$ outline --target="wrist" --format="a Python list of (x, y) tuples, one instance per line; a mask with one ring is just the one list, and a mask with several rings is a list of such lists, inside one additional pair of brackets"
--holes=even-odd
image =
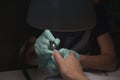
[[(88, 80), (87, 76), (83, 73), (78, 73), (77, 75), (73, 75), (70, 79), (69, 77), (69, 80)], [(66, 80), (68, 80), (67, 78)]]
[(73, 80), (88, 80), (87, 76), (82, 72), (83, 73), (78, 73), (80, 74), (76, 75), (76, 79)]

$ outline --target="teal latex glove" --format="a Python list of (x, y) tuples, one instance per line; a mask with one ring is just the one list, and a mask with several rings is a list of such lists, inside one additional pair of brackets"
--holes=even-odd
[(46, 66), (49, 60), (50, 60), (53, 53), (53, 50), (50, 45), (50, 41), (54, 41), (57, 47), (59, 45), (60, 41), (59, 39), (54, 37), (52, 33), (51, 34), (50, 30), (45, 30), (36, 40), (34, 46), (35, 51), (37, 58), (39, 67), (40, 66)]
[[(59, 70), (57, 64), (53, 55), (52, 54), (51, 60), (49, 60), (47, 67), (49, 71), (57, 74), (59, 73)], [(67, 57), (70, 53), (74, 53), (77, 59), (79, 60), (80, 59), (80, 55), (76, 52), (75, 51), (63, 48), (62, 47), (59, 51), (59, 52), (63, 58), (64, 59), (68, 58)]]
[(67, 49), (65, 48), (61, 48), (59, 51), (61, 55), (65, 60), (70, 53), (74, 53), (76, 58), (79, 60), (80, 58), (80, 56), (76, 51)]

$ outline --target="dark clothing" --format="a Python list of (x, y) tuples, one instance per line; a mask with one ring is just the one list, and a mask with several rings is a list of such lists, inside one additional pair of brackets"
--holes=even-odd
[(95, 25), (96, 21), (96, 17), (94, 7), (91, 2), (90, 0), (31, 0), (31, 2), (29, 6), (27, 18), (27, 23), (33, 27), (35, 27), (35, 28), (44, 30), (45, 29), (50, 29), (51, 31), (68, 32), (79, 31), (94, 28), (96, 24)]
[[(88, 31), (91, 31), (90, 34), (89, 40), (88, 40), (86, 45), (83, 47), (78, 48), (77, 51), (75, 48), (75, 52), (76, 51), (81, 54), (99, 54), (100, 50), (99, 52), (99, 47), (97, 41), (97, 37), (100, 37), (98, 36), (105, 34), (103, 33), (109, 32), (109, 28), (107, 27), (109, 27), (106, 16), (105, 17), (105, 12), (103, 8), (101, 6), (97, 6), (96, 9), (96, 17), (97, 23), (95, 28)], [(61, 42), (59, 48), (65, 48), (74, 50), (72, 47), (74, 46), (79, 42), (80, 42), (81, 39), (83, 35), (86, 31), (80, 31), (76, 32), (52, 32), (53, 34), (56, 38), (60, 38)], [(29, 27), (30, 33), (32, 33), (32, 35), (37, 37), (44, 31), (36, 29), (32, 27)]]

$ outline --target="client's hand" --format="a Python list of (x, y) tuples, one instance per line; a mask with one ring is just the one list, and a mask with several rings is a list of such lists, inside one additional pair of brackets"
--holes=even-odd
[(75, 54), (71, 53), (65, 58), (67, 59), (63, 59), (63, 58), (60, 53), (56, 50), (54, 50), (54, 56), (58, 65), (60, 72), (62, 76), (65, 80), (88, 80), (84, 74), (82, 68), (78, 59), (76, 59)]
[[(80, 59), (80, 55), (76, 52), (75, 51), (64, 48), (61, 48), (59, 51), (60, 54), (63, 59), (66, 60), (66, 58), (71, 54), (69, 53), (74, 53), (76, 59), (79, 60)], [(58, 73), (59, 73), (58, 67), (56, 63), (56, 61), (53, 55), (52, 56), (50, 61), (49, 59), (49, 62), (47, 66), (49, 71), (57, 74)]]
[(59, 45), (60, 41), (57, 37), (55, 40), (55, 38), (51, 32), (49, 31), (51, 30), (45, 30), (36, 40), (34, 46), (35, 51), (37, 58), (39, 67), (40, 66), (46, 66), (48, 62), (49, 58), (50, 60), (53, 53), (53, 49), (52, 51), (50, 44), (50, 41), (54, 41), (57, 46)]

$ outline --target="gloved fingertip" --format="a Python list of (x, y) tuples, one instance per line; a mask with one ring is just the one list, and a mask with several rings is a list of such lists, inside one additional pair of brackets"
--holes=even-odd
[(54, 42), (55, 42), (55, 43), (57, 47), (60, 43), (60, 39), (58, 38), (56, 38)]
[(44, 32), (47, 33), (51, 31), (49, 29), (45, 29)]
[(61, 52), (62, 52), (66, 49), (64, 48), (62, 48), (58, 51)]
[(53, 41), (55, 40), (55, 38), (51, 32), (50, 30), (45, 30), (44, 35), (48, 40)]

